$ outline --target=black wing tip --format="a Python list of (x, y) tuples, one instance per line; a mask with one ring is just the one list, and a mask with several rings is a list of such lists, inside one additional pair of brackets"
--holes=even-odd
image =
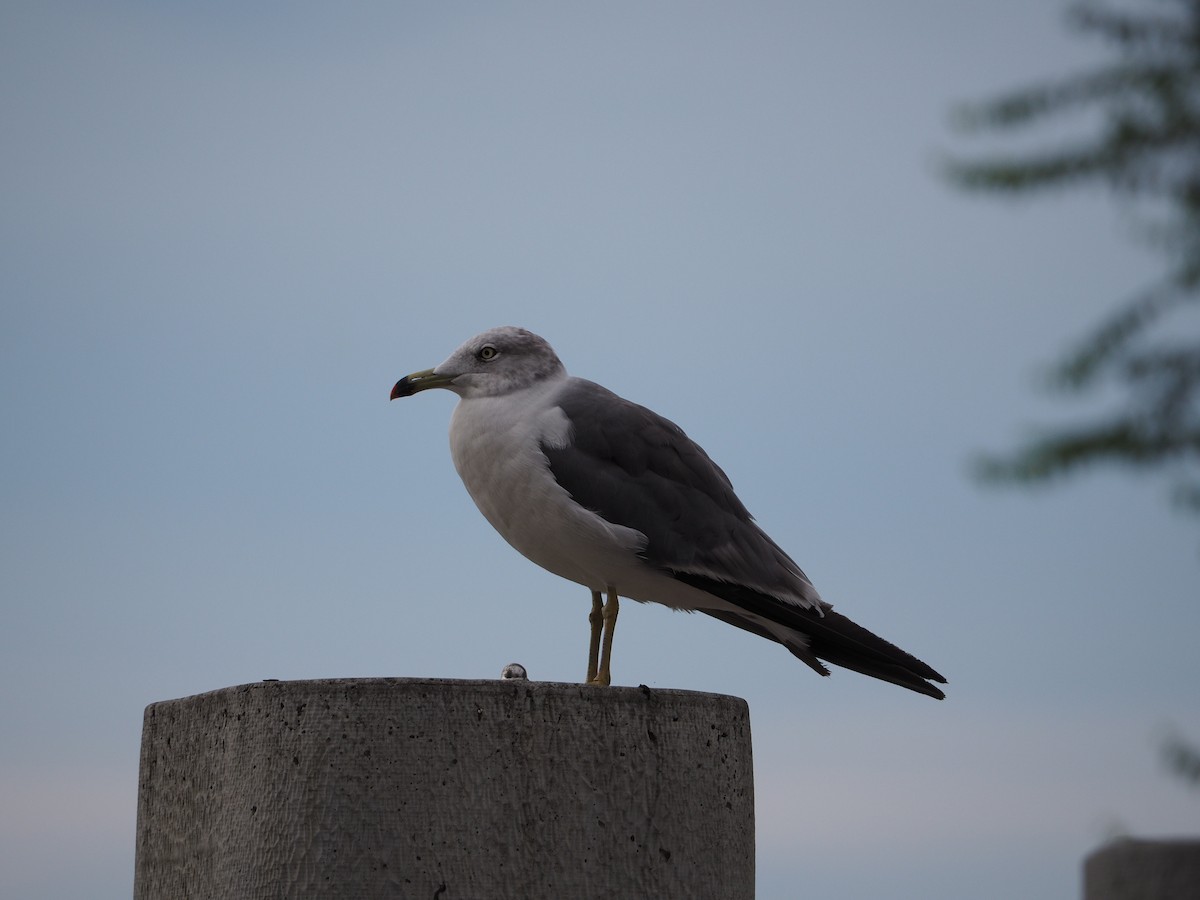
[(799, 629), (810, 636), (810, 652), (830, 663), (940, 700), (945, 698), (945, 693), (929, 682), (948, 683), (946, 678), (926, 663), (841, 614), (827, 608), (823, 615), (807, 610), (797, 610), (805, 621)]
[[(875, 657), (856, 654), (843, 648), (832, 647), (824, 642), (814, 641), (812, 647), (800, 652), (790, 643), (784, 644), (792, 653), (811, 667), (815, 668), (809, 660), (815, 656), (831, 664), (940, 700), (946, 699), (945, 693), (929, 682), (947, 683), (944, 678), (922, 663), (920, 669), (914, 671), (914, 667), (894, 662), (883, 661)], [(932, 675), (923, 674), (927, 669)], [(822, 674), (830, 674), (826, 668)]]
[[(822, 676), (831, 674), (820, 660), (940, 700), (945, 699), (945, 693), (929, 682), (947, 684), (947, 679), (929, 665), (828, 607), (821, 612), (789, 604), (744, 586), (725, 583), (691, 573), (671, 572), (675, 578), (739, 606), (747, 612), (795, 630), (803, 639), (781, 642), (797, 658)], [(772, 640), (779, 639), (752, 619), (733, 612), (703, 610), (718, 619)]]
[[(946, 696), (945, 692), (928, 682), (924, 682), (921, 686), (911, 685), (901, 685), (937, 700), (945, 700)], [(948, 683), (944, 681), (940, 683)]]

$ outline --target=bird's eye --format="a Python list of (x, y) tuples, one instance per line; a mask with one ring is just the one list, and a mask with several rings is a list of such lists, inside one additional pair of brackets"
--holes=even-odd
[(497, 350), (494, 346), (490, 345), (484, 345), (478, 352), (478, 357), (485, 362), (495, 358), (498, 354)]

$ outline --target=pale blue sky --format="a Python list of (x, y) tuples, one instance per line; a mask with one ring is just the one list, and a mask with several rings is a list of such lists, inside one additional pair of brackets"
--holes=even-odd
[(1170, 726), (1199, 739), (1200, 529), (1168, 508), (1164, 481), (1109, 470), (1035, 493), (984, 491), (966, 473), (975, 451), (1005, 447), (1059, 406), (1034, 391), (1039, 368), (1155, 271), (1156, 260), (1130, 242), (1128, 226), (1100, 193), (1015, 203), (958, 195), (935, 176), (940, 153), (979, 147), (948, 130), (951, 105), (1097, 59), (1097, 49), (1067, 36), (1057, 3), (825, 2), (796, 3), (197, 4), (28, 2), (0, 6), (0, 288), (0, 529), (0, 895), (35, 900), (128, 898), (132, 883), (138, 742), (146, 703), (263, 678), (374, 676), (492, 677), (514, 659), (545, 681), (583, 677), (588, 595), (516, 556), (477, 514), (451, 467), (445, 434), (454, 398), (441, 393), (388, 404), (397, 377), (437, 363), (469, 335), (501, 323), (541, 332), (572, 370), (674, 418), (725, 468), (750, 509), (842, 611), (933, 664), (951, 680), (942, 704), (843, 671), (819, 680), (781, 649), (705, 618), (628, 605), (614, 656), (617, 682), (733, 693), (750, 701), (757, 767), (759, 898), (806, 896), (1048, 900), (1077, 895), (1080, 857), (1116, 829), (1146, 835), (1197, 831), (1200, 800), (1163, 773), (1155, 743)]

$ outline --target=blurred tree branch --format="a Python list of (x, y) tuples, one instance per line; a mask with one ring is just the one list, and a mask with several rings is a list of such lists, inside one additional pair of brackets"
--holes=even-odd
[(1174, 497), (1184, 506), (1200, 514), (1200, 335), (1195, 314), (1200, 296), (1200, 0), (1146, 0), (1119, 11), (1088, 3), (1072, 7), (1068, 21), (1081, 32), (1108, 41), (1116, 59), (1098, 70), (1021, 90), (956, 111), (955, 126), (966, 132), (1026, 129), (1066, 115), (1081, 114), (1096, 130), (1073, 143), (1021, 154), (949, 160), (944, 171), (951, 182), (967, 190), (1014, 194), (1100, 182), (1145, 217), (1143, 234), (1166, 258), (1165, 275), (1103, 317), (1050, 371), (1050, 385), (1067, 393), (1081, 393), (1105, 385), (1117, 387), (1117, 407), (1097, 421), (1049, 430), (1009, 454), (980, 459), (977, 472), (984, 480), (1021, 483), (1041, 481), (1099, 462), (1119, 462), (1142, 468), (1170, 466), (1178, 481)]
[(1161, 746), (1161, 752), (1164, 760), (1170, 771), (1181, 780), (1193, 787), (1200, 788), (1200, 748), (1190, 743), (1178, 734), (1172, 733), (1164, 740)]

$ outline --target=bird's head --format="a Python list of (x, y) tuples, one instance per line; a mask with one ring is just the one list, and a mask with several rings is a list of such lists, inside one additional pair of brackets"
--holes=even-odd
[(413, 373), (399, 380), (391, 390), (391, 399), (406, 397), (430, 388), (445, 388), (463, 397), (496, 396), (522, 389), (565, 373), (565, 369), (551, 347), (543, 338), (522, 328), (503, 326), (486, 331), (468, 340), (435, 368)]

